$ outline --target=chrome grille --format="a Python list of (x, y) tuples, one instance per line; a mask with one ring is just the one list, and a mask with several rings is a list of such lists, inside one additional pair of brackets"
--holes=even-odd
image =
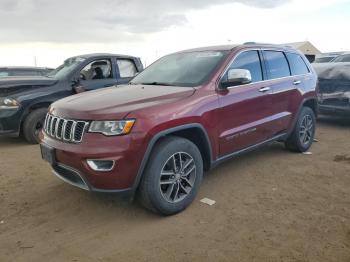
[(44, 125), (44, 130), (46, 134), (57, 139), (69, 142), (77, 143), (81, 142), (86, 128), (89, 122), (84, 121), (70, 120), (54, 116), (47, 113)]

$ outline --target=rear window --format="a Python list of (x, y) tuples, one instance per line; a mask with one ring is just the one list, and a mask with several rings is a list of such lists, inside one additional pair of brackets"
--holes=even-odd
[(285, 56), (283, 52), (277, 51), (263, 51), (264, 57), (267, 63), (267, 66), (269, 79), (273, 79), (285, 77), (290, 76), (290, 71), (288, 63)]
[(286, 53), (290, 66), (290, 68), (293, 76), (294, 75), (300, 75), (309, 73), (309, 69), (300, 55), (292, 53)]

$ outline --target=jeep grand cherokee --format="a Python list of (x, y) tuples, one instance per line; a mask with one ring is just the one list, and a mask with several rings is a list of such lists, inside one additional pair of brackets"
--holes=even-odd
[(101, 192), (126, 192), (137, 195), (145, 207), (164, 215), (170, 215), (182, 211), (193, 201), (201, 183), (203, 172), (232, 157), (274, 141), (283, 141), (288, 149), (298, 152), (303, 152), (309, 149), (313, 141), (315, 130), (315, 117), (317, 110), (317, 77), (306, 58), (299, 52), (289, 47), (271, 45), (248, 44), (233, 46), (218, 46), (188, 50), (168, 55), (155, 62), (134, 78), (128, 85), (109, 88), (76, 95), (61, 100), (52, 104), (46, 117), (41, 143), (42, 157), (50, 163), (54, 174), (68, 183), (86, 190)]

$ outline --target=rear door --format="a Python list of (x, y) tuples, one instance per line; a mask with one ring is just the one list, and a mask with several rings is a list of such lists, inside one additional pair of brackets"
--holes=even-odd
[(238, 54), (224, 74), (223, 79), (227, 78), (227, 70), (231, 69), (244, 69), (249, 70), (252, 76), (252, 83), (244, 85), (230, 87), (226, 90), (219, 91), (219, 102), (221, 108), (219, 114), (219, 133), (220, 155), (221, 157), (259, 143), (265, 140), (269, 135), (272, 98), (272, 90), (266, 84), (263, 73), (261, 57), (258, 50), (248, 50)]
[(287, 132), (292, 122), (295, 112), (297, 112), (300, 101), (301, 91), (303, 87), (303, 77), (299, 73), (300, 69), (295, 66), (295, 64), (300, 62), (298, 57), (291, 56), (291, 54), (276, 50), (264, 50), (263, 53), (267, 70), (267, 73), (273, 93), (272, 98), (274, 123), (272, 127), (272, 133), (274, 134)]

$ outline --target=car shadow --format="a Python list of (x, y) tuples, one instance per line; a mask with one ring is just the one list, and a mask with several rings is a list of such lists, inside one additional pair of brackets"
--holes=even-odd
[(350, 127), (350, 117), (331, 116), (320, 115), (317, 120), (318, 122), (319, 123), (324, 124), (330, 126), (346, 127)]
[(3, 146), (16, 146), (31, 145), (22, 137), (0, 137), (0, 149)]

